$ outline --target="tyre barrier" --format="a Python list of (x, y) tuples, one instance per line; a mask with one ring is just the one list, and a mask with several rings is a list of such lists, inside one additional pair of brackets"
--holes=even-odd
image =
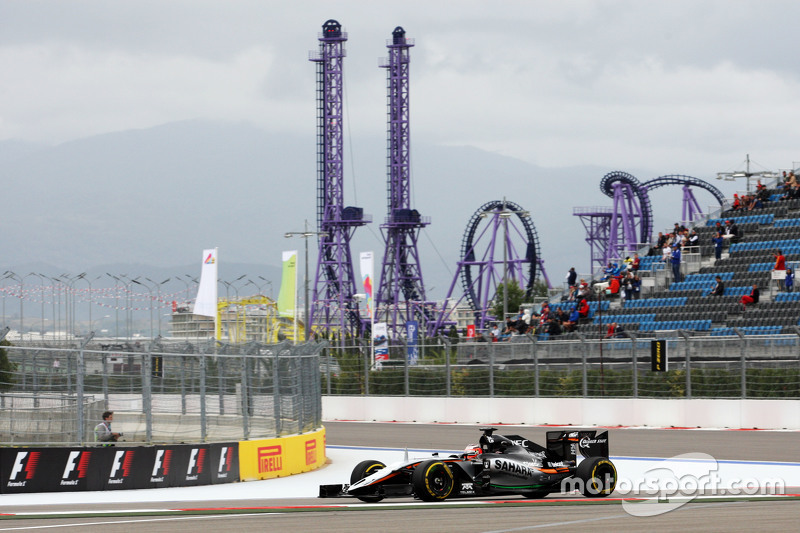
[(313, 432), (279, 438), (223, 443), (201, 444), (182, 444), (158, 446), (42, 447), (0, 448), (0, 494), (46, 492), (94, 491), (196, 486), (282, 477), (312, 470), (325, 464), (325, 427)]

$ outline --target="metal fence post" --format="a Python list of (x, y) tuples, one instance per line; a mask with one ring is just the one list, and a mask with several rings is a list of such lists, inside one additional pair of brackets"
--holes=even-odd
[(738, 328), (734, 326), (733, 330), (740, 337), (740, 381), (741, 389), (740, 394), (742, 398), (746, 398), (746, 341), (744, 333)]
[(409, 386), (409, 370), (408, 349), (407, 342), (401, 338), (401, 342), (403, 346), (404, 372), (404, 395), (409, 396), (410, 387)]
[(217, 378), (218, 388), (219, 415), (225, 415), (225, 381), (224, 377), (225, 369), (225, 359), (226, 355), (216, 353), (216, 365), (218, 380)]
[(281, 434), (282, 426), (281, 398), (281, 392), (279, 370), (280, 363), (279, 354), (282, 347), (278, 346), (275, 350), (273, 369), (273, 411), (275, 431), (275, 435), (278, 436)]
[(102, 385), (104, 404), (104, 410), (108, 410), (109, 406), (109, 391), (108, 368), (108, 357), (106, 352), (103, 352), (101, 357), (102, 367)]
[(76, 377), (77, 399), (77, 425), (77, 440), (82, 447), (85, 442), (85, 435), (84, 430), (85, 420), (84, 397), (84, 374), (85, 370), (84, 359), (84, 349), (93, 337), (94, 333), (90, 332), (84, 339), (80, 346), (77, 358), (77, 373)]
[(244, 440), (249, 440), (249, 417), (250, 413), (249, 400), (249, 391), (248, 376), (249, 358), (248, 354), (242, 354), (241, 359), (241, 373), (240, 380), (241, 402), (242, 423), (243, 429), (243, 436)]
[(638, 363), (637, 342), (637, 338), (635, 334), (628, 332), (627, 334), (631, 340), (631, 349), (632, 371), (632, 385), (633, 389), (632, 393), (634, 398), (638, 398)]
[(685, 396), (688, 400), (692, 398), (691, 371), (690, 346), (690, 338), (688, 333), (683, 330), (678, 330), (678, 334), (683, 338), (685, 346)]
[(495, 359), (496, 343), (491, 343), (489, 347), (489, 396), (494, 398), (495, 388), (495, 381), (494, 377), (495, 365)]
[(207, 438), (206, 401), (206, 364), (207, 354), (200, 354), (199, 365), (199, 370), (200, 376), (199, 383), (200, 407), (201, 442), (205, 442)]
[(181, 406), (181, 414), (185, 415), (187, 407), (186, 402), (187, 402), (186, 395), (186, 364), (187, 356), (183, 355), (179, 355), (180, 359), (180, 384)]
[(152, 443), (152, 427), (153, 423), (152, 412), (152, 351), (159, 339), (159, 336), (150, 343), (147, 353), (143, 354), (144, 360), (144, 368), (142, 392), (142, 405), (145, 416), (146, 430), (145, 438), (147, 443)]
[(444, 363), (445, 371), (445, 396), (450, 398), (451, 392), (451, 382), (450, 375), (451, 371), (450, 364), (451, 349), (452, 345), (449, 339), (443, 335), (440, 335), (441, 339), (445, 347), (445, 353)]

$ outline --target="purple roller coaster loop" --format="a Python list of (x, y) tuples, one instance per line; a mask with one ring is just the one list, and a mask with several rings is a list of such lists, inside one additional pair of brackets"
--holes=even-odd
[[(526, 293), (526, 298), (532, 298), (534, 285), (538, 273), (537, 266), (541, 267), (538, 237), (528, 213), (515, 203), (504, 200), (487, 202), (472, 215), (463, 238), (461, 253), (457, 271), (450, 286), (442, 308), (428, 330), (429, 335), (434, 335), (447, 325), (454, 323), (450, 318), (453, 312), (465, 300), (473, 311), (477, 328), (484, 329), (491, 321), (498, 320), (491, 313), (492, 302), (496, 294), (498, 285), (502, 284), (504, 279), (517, 282)], [(462, 297), (454, 300), (453, 295), (456, 284), (460, 279), (463, 291)], [(526, 248), (522, 254), (518, 249), (519, 240)], [(495, 258), (501, 248), (505, 251), (500, 259)], [(480, 224), (488, 218), (488, 223), (478, 231)], [(484, 248), (479, 247), (483, 241), (488, 241)]]
[(684, 222), (697, 220), (703, 213), (692, 191), (692, 187), (705, 189), (713, 195), (721, 206), (724, 202), (724, 195), (714, 186), (700, 179), (683, 175), (664, 175), (641, 184), (633, 175), (618, 171), (607, 174), (601, 181), (600, 188), (603, 193), (613, 199), (613, 208), (609, 210), (602, 208), (576, 208), (573, 214), (580, 217), (587, 232), (586, 242), (589, 243), (592, 265), (602, 268), (609, 262), (618, 261), (638, 250), (652, 240), (653, 216), (648, 191), (668, 185), (678, 185), (683, 187), (682, 213)]
[(429, 224), (430, 220), (411, 208), (410, 165), (410, 146), (409, 49), (414, 45), (413, 40), (406, 38), (404, 28), (397, 26), (392, 33), (392, 38), (387, 44), (389, 58), (380, 66), (387, 69), (387, 91), (388, 113), (387, 136), (387, 179), (388, 185), (386, 222), (380, 226), (386, 242), (375, 306), (377, 322), (386, 322), (389, 335), (395, 337), (405, 330), (407, 320), (418, 319), (422, 328), (426, 327), (429, 313), (425, 311), (426, 299), (417, 243), (420, 229)]
[(308, 327), (318, 332), (338, 333), (342, 346), (345, 338), (357, 336), (361, 332), (362, 324), (355, 295), (356, 289), (350, 246), (351, 239), (356, 228), (370, 221), (360, 208), (343, 206), (343, 59), (345, 55), (344, 44), (348, 37), (336, 20), (329, 20), (323, 23), (318, 54), (309, 59), (317, 64), (317, 91), (318, 111), (317, 134), (318, 141), (317, 196), (317, 214), (318, 232), (325, 234), (319, 240), (318, 258)]

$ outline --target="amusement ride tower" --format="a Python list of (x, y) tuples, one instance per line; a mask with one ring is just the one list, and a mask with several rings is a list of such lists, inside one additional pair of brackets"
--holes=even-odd
[(386, 322), (391, 336), (395, 336), (403, 330), (407, 321), (415, 318), (423, 322), (426, 316), (424, 308), (425, 293), (417, 245), (420, 229), (431, 223), (428, 217), (423, 218), (410, 204), (411, 188), (410, 183), (409, 50), (414, 44), (412, 39), (406, 38), (404, 28), (397, 26), (392, 33), (392, 39), (387, 43), (388, 57), (381, 67), (387, 69), (387, 90), (388, 110), (387, 139), (388, 211), (385, 223), (381, 226), (385, 241), (385, 249), (375, 302), (376, 322)]
[(344, 44), (348, 37), (336, 20), (328, 20), (323, 24), (318, 53), (309, 59), (317, 64), (317, 89), (318, 111), (317, 134), (318, 141), (317, 196), (317, 220), (320, 237), (311, 311), (307, 327), (328, 332), (338, 332), (341, 343), (348, 336), (359, 335), (362, 326), (356, 299), (356, 286), (350, 248), (350, 242), (355, 229), (370, 221), (361, 208), (344, 206), (343, 199), (343, 59), (345, 55)]

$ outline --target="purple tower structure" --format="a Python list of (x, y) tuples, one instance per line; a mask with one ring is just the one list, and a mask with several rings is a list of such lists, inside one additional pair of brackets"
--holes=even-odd
[(387, 127), (387, 173), (388, 181), (387, 218), (381, 228), (386, 244), (376, 296), (376, 321), (386, 322), (391, 336), (395, 336), (402, 331), (407, 320), (415, 319), (425, 322), (425, 293), (417, 245), (420, 229), (430, 223), (429, 217), (421, 217), (417, 210), (410, 208), (410, 138), (409, 103), (409, 50), (414, 44), (412, 39), (406, 38), (404, 29), (398, 26), (393, 31), (391, 40), (387, 42), (388, 58), (380, 67), (387, 69), (388, 122)]
[(350, 241), (356, 228), (370, 222), (369, 217), (364, 217), (362, 208), (344, 207), (343, 196), (343, 59), (345, 55), (344, 44), (348, 37), (336, 20), (328, 20), (323, 24), (318, 53), (309, 59), (317, 64), (317, 89), (318, 111), (317, 133), (318, 143), (318, 169), (317, 224), (321, 235), (319, 241), (318, 258), (308, 327), (314, 330), (338, 334), (342, 343), (345, 337), (358, 335), (361, 330), (361, 321), (357, 303), (355, 299), (356, 287), (350, 248)]

